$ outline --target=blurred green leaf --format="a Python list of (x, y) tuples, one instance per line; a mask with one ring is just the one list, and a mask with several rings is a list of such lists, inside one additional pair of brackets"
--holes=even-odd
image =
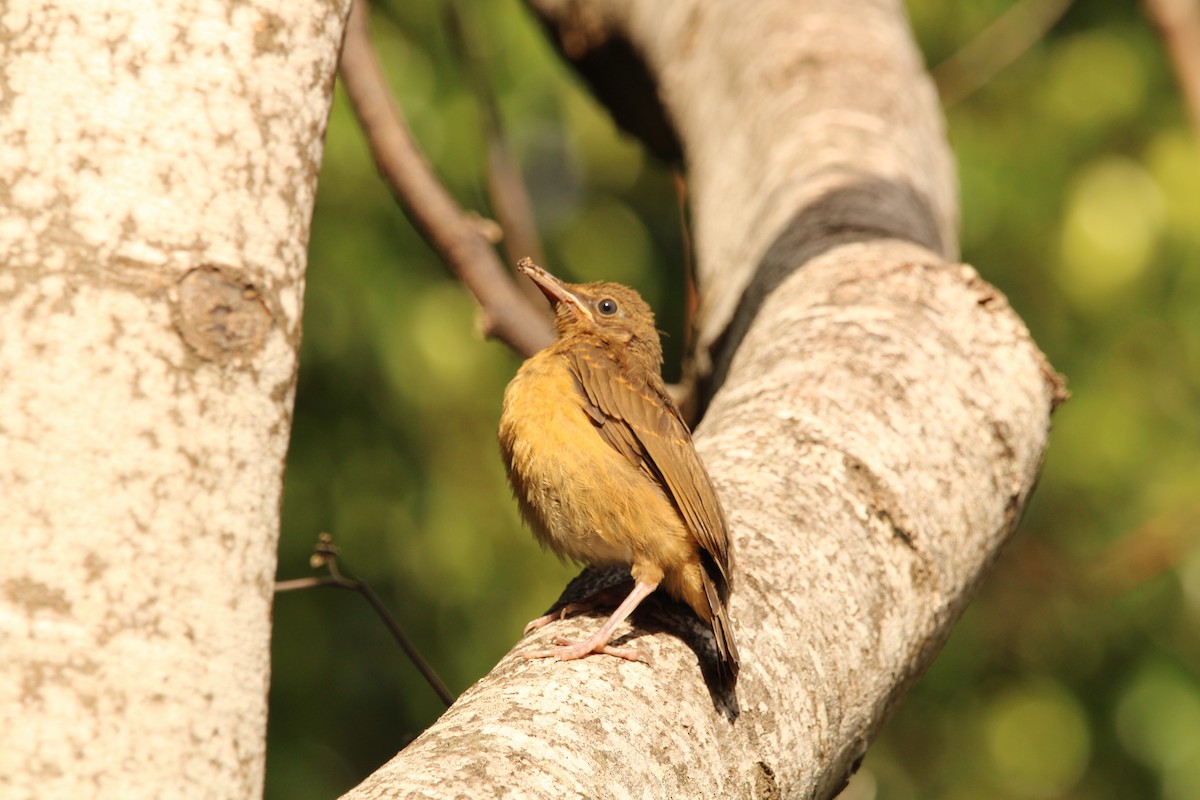
[(1110, 156), (1088, 166), (1076, 180), (1067, 198), (1067, 211), (1062, 240), (1062, 256), (1056, 276), (1062, 291), (1079, 306), (1090, 311), (1106, 309), (1108, 301), (1142, 276), (1153, 262), (1166, 221), (1166, 204), (1157, 184), (1146, 170), (1132, 160)]
[(1045, 681), (1007, 691), (996, 698), (984, 718), (986, 746), (997, 780), (1012, 794), (1029, 797), (1054, 797), (1069, 792), (1082, 776), (1089, 760), (1090, 744), (1087, 720), (1078, 702), (1060, 686)]

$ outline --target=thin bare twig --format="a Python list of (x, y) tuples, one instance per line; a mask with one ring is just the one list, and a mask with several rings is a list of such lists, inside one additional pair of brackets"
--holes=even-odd
[(483, 335), (503, 341), (525, 357), (548, 345), (554, 337), (549, 321), (521, 291), (469, 214), (463, 211), (440, 182), (414, 140), (388, 89), (380, 63), (369, 39), (366, 1), (355, 0), (348, 23), (340, 70), (342, 79), (379, 171), (416, 228), (475, 297), (481, 307)]
[(948, 107), (960, 102), (984, 85), (1003, 69), (1014, 62), (1046, 34), (1071, 5), (1072, 0), (1021, 0), (996, 19), (976, 37), (952, 56), (931, 70), (931, 74), (938, 88), (943, 104)]
[(1192, 502), (1180, 504), (1159, 513), (1111, 543), (1093, 559), (1085, 573), (1093, 590), (1103, 594), (1117, 594), (1136, 588), (1166, 572), (1177, 568), (1195, 549), (1200, 536), (1200, 505)]
[(1200, 6), (1193, 0), (1144, 0), (1149, 15), (1159, 29), (1183, 95), (1185, 103), (1195, 134), (1200, 137)]
[(275, 593), (312, 588), (329, 587), (345, 589), (359, 593), (366, 599), (384, 623), (407, 656), (448, 708), (456, 699), (429, 664), (406, 636), (394, 617), (375, 593), (365, 582), (347, 577), (341, 571), (338, 564), (339, 552), (328, 533), (321, 533), (311, 563), (314, 569), (323, 567), (329, 570), (329, 575), (276, 582)]

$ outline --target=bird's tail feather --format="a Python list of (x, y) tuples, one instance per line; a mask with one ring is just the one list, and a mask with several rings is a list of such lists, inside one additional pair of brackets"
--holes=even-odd
[(711, 614), (711, 624), (720, 661), (720, 669), (723, 679), (731, 687), (735, 684), (739, 670), (739, 656), (726, 605), (715, 583), (706, 571), (702, 570), (702, 582)]

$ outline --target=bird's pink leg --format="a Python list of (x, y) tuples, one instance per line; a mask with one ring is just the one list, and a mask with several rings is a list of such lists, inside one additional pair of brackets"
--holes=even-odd
[(627, 593), (625, 587), (631, 586), (632, 581), (627, 581), (602, 589), (579, 601), (571, 602), (549, 613), (532, 620), (524, 627), (522, 637), (553, 622), (564, 618), (568, 615), (592, 610), (600, 606), (616, 606), (624, 599)]
[(554, 640), (566, 646), (545, 650), (522, 654), (525, 659), (533, 659), (553, 657), (560, 661), (576, 660), (593, 653), (603, 653), (634, 661), (644, 660), (636, 649), (612, 647), (608, 644), (616, 627), (626, 620), (638, 605), (657, 588), (658, 583), (649, 583), (638, 580), (629, 594), (595, 634), (583, 642), (573, 642), (563, 639)]

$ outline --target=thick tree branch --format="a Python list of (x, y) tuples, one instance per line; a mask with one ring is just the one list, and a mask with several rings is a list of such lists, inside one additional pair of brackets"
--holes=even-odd
[(553, 331), (544, 312), (519, 290), (510, 272), (504, 268), (476, 222), (456, 204), (422, 155), (386, 85), (384, 74), (369, 38), (366, 0), (355, 0), (348, 22), (340, 74), (377, 166), (411, 221), (480, 303), (484, 336), (500, 339), (522, 355), (530, 355), (552, 341)]
[(950, 262), (957, 250), (953, 171), (931, 82), (922, 71), (899, 0), (860, 3), (720, 0), (636, 4), (621, 0), (532, 0), (550, 31), (583, 64), (594, 47), (633, 54), (658, 84), (632, 89), (659, 98), (686, 155), (695, 214), (701, 352), (714, 355), (707, 372), (716, 391), (695, 439), (727, 509), (738, 554), (731, 609), (744, 661), (736, 697), (715, 692), (701, 674), (711, 662), (711, 643), (695, 618), (666, 605), (634, 618), (633, 634), (651, 666), (595, 657), (566, 664), (524, 661), (516, 654), (590, 629), (594, 619), (560, 621), (522, 643), (422, 736), (348, 796), (485, 796), (518, 784), (525, 797), (831, 797), (844, 782), (889, 712), (937, 652), (982, 574), (1016, 524), (1039, 470), (1052, 408), (1064, 395), (1060, 383), (1003, 297), (968, 267)]
[(0, 28), (0, 151), (0, 479), (0, 798), (257, 797), (263, 789), (271, 612), (284, 462), (290, 436), (308, 236), (347, 2), (130, 4), (84, 0), (5, 0)]

